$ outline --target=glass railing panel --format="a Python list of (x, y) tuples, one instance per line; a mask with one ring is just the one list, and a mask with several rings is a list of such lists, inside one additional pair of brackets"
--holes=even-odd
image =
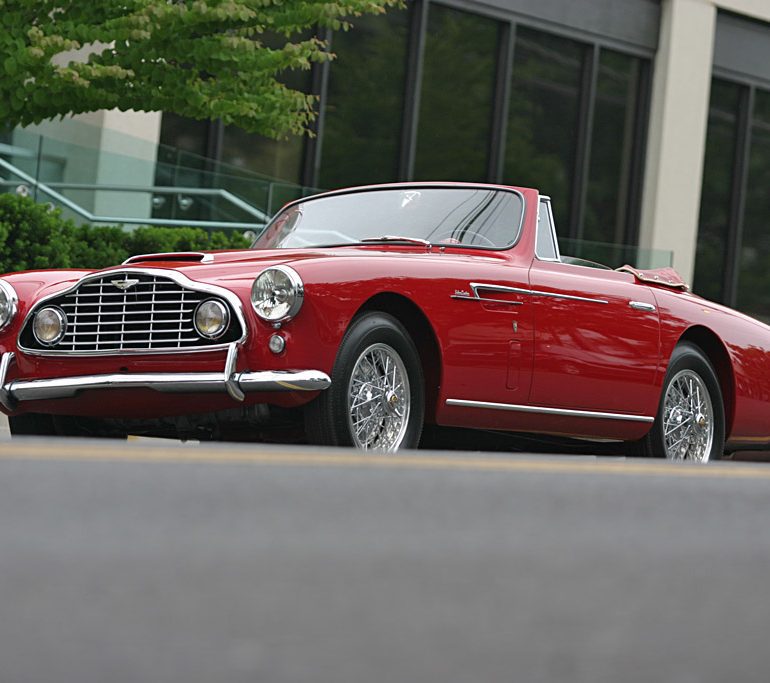
[(672, 266), (673, 252), (665, 250), (643, 248), (633, 245), (617, 244), (565, 238), (559, 238), (560, 252), (564, 255), (587, 260), (614, 268), (627, 264), (640, 269), (648, 269)]

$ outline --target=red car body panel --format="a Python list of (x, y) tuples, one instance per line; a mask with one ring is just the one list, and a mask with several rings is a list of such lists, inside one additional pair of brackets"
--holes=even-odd
[[(535, 258), (538, 192), (518, 187), (527, 202), (519, 243), (507, 250), (477, 249), (451, 244), (425, 246), (397, 243), (317, 248), (212, 252), (210, 262), (154, 259), (129, 265), (149, 271), (177, 271), (191, 280), (228, 289), (240, 299), (247, 328), (236, 369), (254, 371), (311, 368), (333, 375), (335, 356), (354, 315), (374, 300), (401, 303), (421, 313), (434, 338), (420, 348), (429, 382), (426, 419), (443, 425), (619, 439), (640, 439), (650, 428), (651, 422), (587, 417), (569, 411), (618, 414), (652, 419), (657, 412), (664, 375), (674, 347), (684, 336), (708, 341), (711, 361), (718, 372), (725, 400), (728, 448), (770, 444), (770, 329), (762, 323), (688, 293), (641, 282), (631, 274)], [(27, 353), (17, 348), (17, 337), (28, 312), (38, 299), (73, 286), (87, 271), (35, 271), (2, 276), (19, 294), (18, 314), (0, 334), (0, 351), (16, 353), (5, 380), (68, 377), (109, 373), (216, 372), (224, 367), (226, 352), (222, 350), (191, 353), (52, 357)], [(85, 390), (73, 398), (24, 402), (17, 410), (74, 415), (140, 417), (193, 414), (227, 409), (239, 405), (226, 394), (163, 394), (147, 389), (117, 389), (106, 392)], [(289, 264), (304, 282), (304, 303), (297, 317), (280, 326), (286, 349), (277, 356), (267, 348), (274, 327), (255, 316), (249, 296), (254, 279), (266, 266)], [(314, 399), (318, 392), (283, 391), (246, 394), (245, 404), (265, 403), (292, 408)], [(486, 301), (473, 298), (472, 284), (506, 287)], [(534, 412), (456, 405), (454, 401), (530, 407)], [(649, 310), (632, 309), (630, 302), (644, 304)]]

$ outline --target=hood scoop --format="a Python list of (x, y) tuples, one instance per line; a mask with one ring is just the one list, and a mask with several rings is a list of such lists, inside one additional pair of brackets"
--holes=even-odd
[(201, 263), (210, 263), (214, 260), (213, 255), (200, 252), (178, 252), (174, 253), (162, 253), (135, 255), (124, 261), (122, 265), (151, 262), (178, 262)]

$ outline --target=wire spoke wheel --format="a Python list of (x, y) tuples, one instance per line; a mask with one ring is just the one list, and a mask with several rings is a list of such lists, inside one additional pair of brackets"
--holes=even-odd
[(408, 424), (411, 409), (409, 376), (401, 357), (392, 347), (382, 343), (375, 343), (365, 349), (355, 362), (348, 386), (348, 407), (350, 432), (355, 446), (363, 450), (389, 452), (397, 450), (404, 439)]
[(678, 372), (669, 383), (665, 394), (663, 406), (663, 434), (666, 458), (673, 460), (690, 460), (707, 462), (712, 449), (715, 427), (714, 411), (710, 393), (704, 381), (699, 374), (689, 368)]

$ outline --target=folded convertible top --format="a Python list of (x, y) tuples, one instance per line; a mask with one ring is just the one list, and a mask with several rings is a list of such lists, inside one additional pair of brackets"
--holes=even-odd
[(645, 270), (637, 269), (629, 265), (624, 265), (616, 270), (623, 272), (628, 272), (632, 274), (642, 283), (686, 291), (690, 288), (673, 268), (669, 267)]

